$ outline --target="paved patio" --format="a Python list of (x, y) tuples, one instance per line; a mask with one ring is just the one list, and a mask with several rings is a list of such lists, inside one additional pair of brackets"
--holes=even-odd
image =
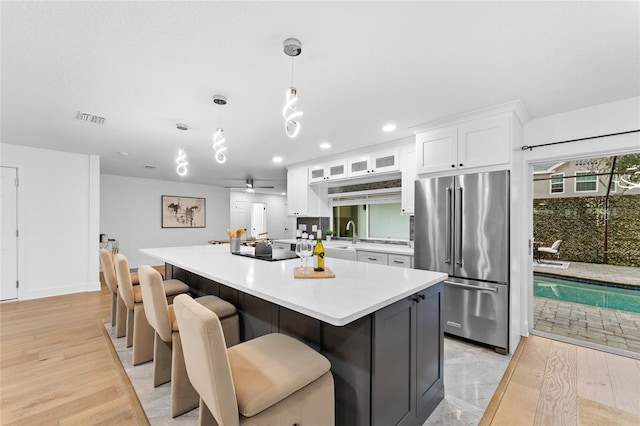
[[(570, 261), (567, 269), (546, 267), (541, 264), (534, 261), (534, 272), (565, 276), (605, 282), (623, 284), (627, 285), (640, 286), (640, 268), (636, 267), (621, 266), (587, 263), (583, 263)], [(559, 262), (555, 260), (548, 260), (545, 262)]]
[[(545, 332), (581, 340), (611, 347), (640, 353), (640, 314), (538, 297), (534, 297), (534, 329)], [(622, 284), (640, 286), (640, 268), (575, 262), (570, 262), (569, 267), (565, 269), (545, 267), (534, 262), (534, 271), (549, 274)]]
[(545, 332), (581, 340), (611, 347), (640, 353), (640, 314), (560, 301), (538, 297), (534, 297), (534, 329)]

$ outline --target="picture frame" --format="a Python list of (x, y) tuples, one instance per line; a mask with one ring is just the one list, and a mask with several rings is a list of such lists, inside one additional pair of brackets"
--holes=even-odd
[(206, 199), (193, 197), (179, 196), (175, 196), (161, 195), (162, 221), (162, 228), (206, 228)]

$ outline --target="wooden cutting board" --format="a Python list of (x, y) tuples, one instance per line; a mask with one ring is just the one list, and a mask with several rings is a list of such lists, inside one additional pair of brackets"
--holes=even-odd
[(335, 278), (335, 275), (331, 269), (327, 267), (325, 267), (324, 271), (315, 271), (310, 267), (306, 270), (311, 272), (308, 274), (302, 274), (303, 268), (301, 267), (294, 267), (294, 278), (307, 279), (330, 278)]

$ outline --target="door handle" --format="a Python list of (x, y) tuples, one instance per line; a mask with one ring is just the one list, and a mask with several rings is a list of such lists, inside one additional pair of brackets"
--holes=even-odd
[(456, 258), (456, 263), (458, 266), (462, 266), (462, 257), (461, 252), (463, 244), (463, 235), (462, 237), (463, 229), (462, 225), (463, 223), (462, 213), (463, 203), (462, 198), (463, 194), (463, 190), (460, 186), (460, 188), (456, 188), (460, 195), (456, 198), (458, 201), (458, 208), (456, 209), (456, 213), (458, 220), (456, 233), (456, 237), (457, 246), (455, 249), (457, 260)]
[(450, 264), (451, 262), (451, 246), (452, 228), (452, 224), (453, 218), (451, 217), (452, 207), (452, 189), (448, 187), (446, 189), (446, 216), (447, 220), (446, 225), (446, 236), (445, 259), (445, 263)]
[(446, 284), (467, 289), (475, 290), (480, 291), (484, 291), (497, 292), (499, 288), (491, 287), (483, 287), (465, 284), (453, 282), (446, 280), (445, 279), (445, 284)]

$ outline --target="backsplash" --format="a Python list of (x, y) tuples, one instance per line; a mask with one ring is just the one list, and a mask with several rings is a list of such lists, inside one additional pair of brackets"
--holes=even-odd
[[(318, 227), (322, 232), (322, 236), (325, 237), (325, 231), (330, 229), (330, 217), (303, 217), (301, 218), (297, 218), (296, 229), (298, 229), (300, 224), (306, 225), (307, 230), (308, 234), (310, 231), (311, 233), (312, 225), (318, 225)], [(415, 229), (415, 220), (414, 216), (410, 216), (410, 241), (414, 241)]]
[(392, 188), (401, 188), (401, 179), (394, 179), (391, 180), (376, 182), (357, 184), (348, 185), (337, 187), (329, 188), (328, 191), (331, 194), (350, 192), (365, 191), (370, 190)]
[(330, 229), (330, 217), (303, 217), (301, 218), (297, 218), (296, 229), (299, 229), (299, 225), (306, 225), (306, 232), (311, 234), (312, 230), (312, 226), (314, 225), (318, 226), (318, 229), (322, 231), (323, 239), (325, 236), (325, 231)]

